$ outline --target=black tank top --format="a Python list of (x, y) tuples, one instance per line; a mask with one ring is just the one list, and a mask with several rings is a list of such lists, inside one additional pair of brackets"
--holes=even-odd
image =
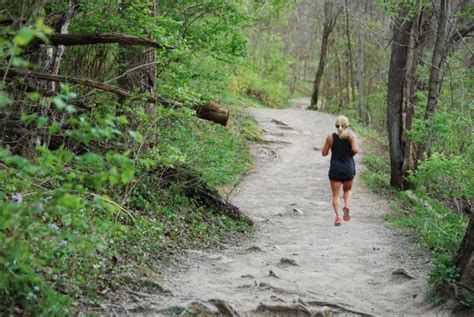
[(333, 139), (333, 143), (331, 147), (331, 156), (329, 174), (329, 178), (335, 180), (349, 180), (353, 179), (356, 173), (355, 166), (355, 162), (352, 153), (352, 149), (350, 141), (347, 139), (340, 139), (337, 133), (333, 133), (332, 137)]

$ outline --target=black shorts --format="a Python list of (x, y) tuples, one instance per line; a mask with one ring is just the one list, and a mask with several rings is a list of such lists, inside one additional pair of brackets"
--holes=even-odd
[(345, 183), (343, 182), (348, 182), (353, 180), (353, 178), (347, 179), (331, 179), (330, 177), (330, 181), (340, 182)]

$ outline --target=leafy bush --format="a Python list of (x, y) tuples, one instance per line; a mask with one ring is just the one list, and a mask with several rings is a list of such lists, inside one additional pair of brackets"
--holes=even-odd
[(433, 152), (444, 153), (447, 155), (459, 155), (468, 152), (472, 144), (472, 134), (470, 130), (472, 125), (471, 118), (462, 112), (453, 110), (448, 110), (444, 111), (438, 111), (431, 119), (427, 120), (423, 118), (416, 118), (413, 123), (413, 128), (408, 135), (416, 142), (420, 144), (428, 144)]
[(455, 198), (461, 198), (470, 199), (474, 198), (474, 165), (463, 157), (458, 155), (447, 155), (435, 153), (428, 158), (420, 162), (417, 170), (409, 178), (417, 188), (431, 197), (443, 200)]
[(432, 270), (429, 274), (428, 281), (435, 287), (444, 287), (452, 283), (456, 283), (460, 277), (459, 273), (459, 269), (452, 265), (451, 257), (444, 255), (439, 255), (433, 262), (432, 266)]

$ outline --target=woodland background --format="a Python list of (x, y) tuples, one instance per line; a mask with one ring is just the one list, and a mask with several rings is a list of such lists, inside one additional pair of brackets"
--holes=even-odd
[(438, 303), (454, 296), (463, 306), (472, 307), (474, 296), (474, 229), (472, 207), (474, 184), (472, 129), (474, 7), (472, 1), (376, 0), (339, 1), (219, 0), (102, 0), (92, 1), (70, 0), (0, 0), (0, 281), (0, 313), (7, 315), (65, 315), (100, 302), (103, 297), (127, 283), (123, 273), (166, 263), (184, 247), (213, 245), (214, 241), (249, 230), (251, 222), (224, 199), (252, 164), (249, 143), (260, 140), (260, 132), (245, 110), (249, 107), (287, 107), (289, 97), (311, 96), (311, 109), (349, 115), (354, 129), (370, 140), (372, 154), (364, 158), (369, 169), (363, 176), (371, 188), (397, 201), (387, 220), (412, 231), (425, 252), (433, 253), (431, 300)]

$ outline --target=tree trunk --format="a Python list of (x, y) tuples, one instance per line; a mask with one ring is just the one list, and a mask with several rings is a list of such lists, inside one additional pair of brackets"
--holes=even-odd
[[(67, 34), (69, 27), (71, 19), (77, 6), (77, 0), (69, 0), (68, 10), (66, 12), (63, 25), (61, 26), (60, 33), (63, 34)], [(56, 49), (55, 57), (52, 65), (51, 74), (55, 75), (59, 74), (59, 71), (62, 59), (64, 55), (65, 50), (65, 46), (59, 45)], [(53, 91), (57, 91), (57, 87), (54, 82), (51, 82)]]
[(419, 15), (415, 18), (411, 27), (407, 55), (405, 81), (403, 89), (403, 122), (404, 124), (402, 140), (404, 144), (404, 155), (402, 167), (403, 187), (406, 189), (410, 187), (406, 177), (409, 170), (413, 171), (416, 166), (416, 154), (415, 145), (409, 137), (409, 132), (412, 128), (413, 118), (417, 101), (416, 91), (418, 82), (416, 74), (416, 70), (419, 60), (419, 55), (421, 48), (421, 37), (422, 39), (425, 20), (425, 11), (421, 9)]
[(313, 86), (313, 90), (311, 98), (311, 103), (309, 109), (314, 110), (318, 110), (319, 91), (321, 80), (323, 76), (328, 48), (329, 42), (329, 37), (334, 27), (338, 14), (333, 15), (332, 8), (332, 4), (330, 1), (326, 0), (324, 4), (324, 10), (325, 18), (323, 28), (323, 33), (322, 37), (318, 68), (316, 74)]
[(346, 96), (344, 92), (345, 84), (342, 77), (342, 73), (341, 68), (342, 68), (341, 61), (337, 52), (334, 53), (335, 59), (335, 73), (336, 81), (335, 79), (336, 85), (336, 97), (338, 104), (338, 112), (342, 112), (341, 111), (345, 106), (346, 105), (345, 100)]
[(402, 139), (403, 133), (403, 103), (404, 99), (403, 92), (406, 76), (406, 71), (408, 47), (410, 40), (410, 32), (413, 22), (412, 20), (404, 19), (406, 12), (402, 7), (399, 19), (395, 19), (393, 29), (393, 40), (388, 77), (387, 104), (387, 115), (391, 171), (390, 184), (395, 187), (402, 188), (403, 182), (403, 177), (402, 168), (404, 157), (404, 148)]
[(348, 65), (347, 69), (348, 89), (350, 89), (350, 97), (351, 95), (350, 101), (355, 101), (355, 83), (354, 65), (351, 39), (349, 19), (349, 13), (348, 2), (349, 1), (345, 0), (345, 10), (346, 26), (345, 30), (347, 43), (347, 59)]
[[(361, 26), (359, 33), (359, 55), (358, 78), (358, 82), (359, 104), (359, 122), (363, 124), (367, 124), (366, 116), (365, 95), (365, 26)], [(362, 12), (361, 20), (365, 20), (365, 10), (361, 10)]]
[(474, 213), (471, 212), (469, 225), (468, 226), (464, 237), (461, 243), (460, 247), (454, 260), (454, 265), (460, 269), (460, 282), (472, 289), (474, 289)]
[[(437, 28), (435, 44), (433, 51), (431, 65), (428, 92), (428, 98), (424, 118), (426, 122), (433, 117), (435, 113), (441, 86), (444, 68), (444, 62), (448, 52), (446, 48), (447, 46), (448, 31), (447, 29), (448, 23), (449, 1), (445, 0), (440, 0), (440, 7), (438, 13), (438, 28)], [(418, 154), (418, 159), (422, 158), (429, 149), (430, 147), (430, 141), (426, 139), (426, 142), (420, 145), (420, 148)]]

